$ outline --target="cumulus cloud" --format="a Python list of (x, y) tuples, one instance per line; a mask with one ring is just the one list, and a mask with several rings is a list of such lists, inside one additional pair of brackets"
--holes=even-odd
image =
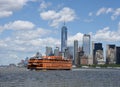
[(11, 22), (5, 25), (4, 26), (5, 29), (9, 29), (18, 30), (24, 29), (23, 30), (27, 29), (31, 29), (34, 28), (35, 25), (31, 22), (27, 21), (17, 20), (18, 21)]
[[(56, 44), (60, 44), (60, 43), (59, 39), (53, 38), (55, 37), (50, 37), (50, 35), (54, 34), (54, 32), (50, 30), (42, 28), (36, 27), (32, 22), (26, 21), (22, 21), (18, 20), (18, 21), (11, 22), (3, 25), (4, 26), (0, 26), (0, 29), (2, 29), (6, 30), (7, 33), (8, 28), (10, 31), (11, 29), (13, 33), (8, 35), (3, 38), (0, 38), (0, 50), (1, 48), (0, 53), (1, 51), (0, 57), (4, 59), (0, 59), (1, 60), (0, 62), (1, 64), (1, 61), (5, 59), (5, 57), (2, 56), (6, 56), (7, 59), (11, 60), (7, 62), (11, 63), (12, 62), (9, 62), (14, 59), (11, 55), (13, 55), (13, 57), (18, 57), (19, 61), (27, 56), (29, 56), (29, 57), (34, 54), (38, 51), (40, 50), (40, 51), (43, 55), (45, 51), (45, 47), (48, 46), (56, 46)], [(2, 32), (3, 35), (6, 32)]]
[(20, 20), (16, 20), (18, 21), (10, 22), (9, 23), (2, 26), (0, 26), (1, 31), (0, 32), (4, 31), (5, 30), (27, 30), (25, 29), (29, 30), (27, 29), (33, 29), (35, 26), (32, 22)]
[(59, 23), (66, 21), (67, 22), (73, 21), (76, 17), (74, 10), (70, 8), (66, 7), (64, 7), (64, 8), (57, 12), (57, 11), (52, 10), (44, 11), (40, 13), (40, 17), (44, 20), (48, 20), (50, 22), (50, 26), (55, 27), (56, 27), (60, 24)]
[(13, 12), (11, 11), (0, 11), (0, 18), (5, 17), (7, 17), (13, 14)]
[[(92, 39), (96, 41), (105, 41), (109, 42), (120, 41), (120, 29), (119, 27), (117, 31), (111, 31), (109, 27), (105, 27), (105, 28), (99, 30), (94, 34), (92, 34)], [(118, 25), (120, 28), (120, 23)]]
[(79, 32), (80, 33), (74, 34), (76, 35), (70, 36), (68, 38), (68, 45), (71, 45), (69, 46), (73, 45), (74, 40), (79, 40), (77, 41), (82, 42), (83, 36), (83, 34)]
[(27, 5), (25, 4), (29, 1), (33, 1), (31, 0), (0, 0), (0, 18), (7, 17), (13, 14), (13, 11), (20, 9), (25, 5)]
[(0, 40), (0, 47), (3, 47), (1, 48), (6, 47), (7, 47), (7, 44), (2, 40)]
[[(7, 64), (14, 63), (18, 64), (16, 63), (20, 62), (20, 60), (25, 58), (26, 56), (30, 57), (34, 55), (35, 53), (39, 51), (40, 52), (43, 54), (45, 54), (45, 47), (48, 46), (53, 47), (57, 45), (55, 44), (60, 44), (60, 41), (59, 40), (52, 37), (48, 37), (44, 38), (37, 38), (29, 40), (22, 40), (14, 38), (10, 38), (9, 40), (6, 40), (7, 38), (2, 41), (0, 41), (1, 42), (3, 43), (0, 43), (0, 49), (3, 49), (1, 50), (0, 50), (1, 54), (0, 55), (0, 64)], [(6, 59), (7, 59), (7, 61), (3, 61)]]
[(38, 29), (33, 29), (25, 31), (23, 30), (24, 31), (19, 31), (15, 33), (16, 38), (19, 39), (26, 40), (38, 38), (42, 38), (48, 36), (52, 33), (55, 33), (50, 30), (45, 29), (41, 28), (36, 28)]

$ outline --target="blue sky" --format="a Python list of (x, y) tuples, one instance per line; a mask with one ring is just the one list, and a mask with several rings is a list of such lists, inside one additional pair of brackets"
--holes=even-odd
[(98, 42), (102, 42), (104, 45), (109, 44), (115, 44), (120, 47), (120, 4), (119, 6), (120, 1), (118, 0), (0, 0), (0, 65), (2, 65), (12, 63), (17, 63), (22, 59), (23, 59), (28, 56), (28, 57), (32, 56), (38, 51), (39, 51), (44, 54), (45, 54), (45, 48), (46, 46), (50, 46), (54, 48), (56, 46), (60, 46), (61, 28), (65, 20), (66, 24), (66, 25), (68, 29), (68, 45), (71, 46), (73, 45), (73, 42), (76, 38), (79, 42), (80, 47), (82, 44), (82, 38), (83, 34), (90, 34), (92, 39), (92, 41)]

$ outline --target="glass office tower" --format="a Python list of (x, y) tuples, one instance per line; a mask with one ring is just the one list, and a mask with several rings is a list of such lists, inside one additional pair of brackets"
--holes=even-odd
[(67, 49), (67, 27), (64, 25), (61, 30), (61, 52), (65, 52), (65, 49)]
[(88, 56), (90, 55), (90, 35), (86, 34), (84, 34), (83, 39), (83, 50), (85, 55)]

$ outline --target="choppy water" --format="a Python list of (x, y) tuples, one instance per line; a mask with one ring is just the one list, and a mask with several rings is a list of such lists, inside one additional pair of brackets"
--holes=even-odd
[(43, 71), (30, 71), (26, 69), (22, 68), (18, 68), (12, 67), (14, 68), (0, 68), (0, 87), (120, 87), (120, 70), (116, 69), (74, 69), (70, 71), (61, 70), (57, 70), (49, 71), (51, 70)]

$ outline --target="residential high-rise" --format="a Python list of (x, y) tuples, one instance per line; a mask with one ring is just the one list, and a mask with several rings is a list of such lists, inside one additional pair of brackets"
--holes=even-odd
[(94, 47), (93, 52), (93, 63), (96, 64), (104, 64), (104, 60), (103, 51), (102, 43), (94, 43), (94, 45), (93, 49)]
[(53, 54), (52, 47), (46, 47), (46, 56), (54, 55)]
[(120, 47), (116, 47), (116, 64), (120, 64)]
[(106, 58), (106, 64), (116, 64), (116, 46), (113, 44), (114, 45), (110, 44), (112, 45), (107, 45)]
[(65, 25), (64, 23), (64, 25), (61, 29), (61, 52), (65, 52), (65, 49), (67, 49), (67, 27)]
[(75, 65), (78, 65), (78, 40), (74, 40), (74, 61)]
[(83, 39), (83, 50), (85, 55), (88, 56), (90, 55), (90, 35), (86, 34), (84, 34)]

